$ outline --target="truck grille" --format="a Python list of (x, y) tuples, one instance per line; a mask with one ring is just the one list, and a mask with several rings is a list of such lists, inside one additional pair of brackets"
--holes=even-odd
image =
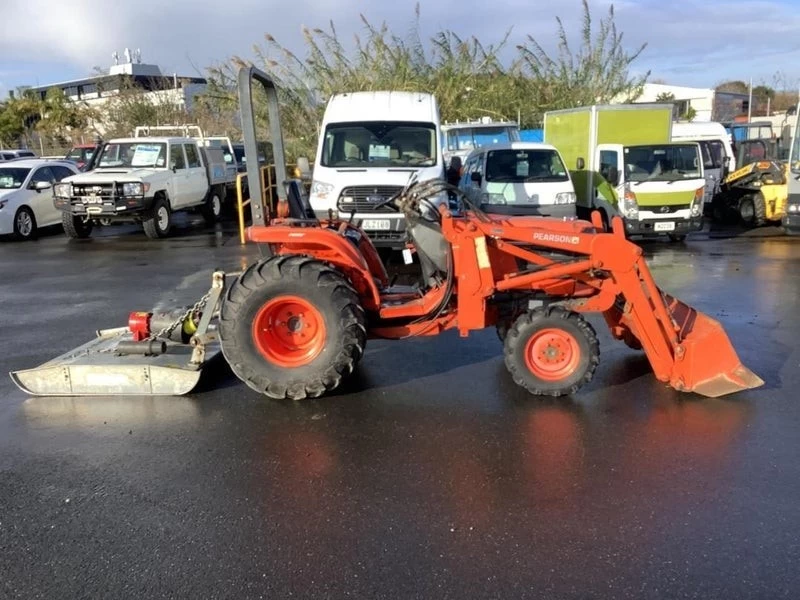
[(359, 213), (391, 213), (396, 212), (393, 208), (386, 206), (377, 210), (375, 206), (387, 199), (401, 190), (403, 186), (351, 186), (343, 189), (338, 200), (338, 208), (341, 213), (349, 213), (354, 210)]
[(665, 205), (649, 206), (645, 205), (639, 206), (640, 210), (651, 212), (658, 214), (663, 214), (665, 215), (677, 212), (683, 210), (689, 209), (691, 205), (690, 204), (680, 205)]
[(82, 197), (114, 198), (114, 184), (73, 184), (72, 191), (73, 196)]

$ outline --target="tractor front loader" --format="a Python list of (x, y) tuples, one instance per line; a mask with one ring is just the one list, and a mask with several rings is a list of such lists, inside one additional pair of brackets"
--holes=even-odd
[[(681, 391), (715, 397), (763, 385), (763, 381), (743, 365), (719, 323), (658, 289), (638, 246), (626, 240), (621, 220), (615, 218), (607, 232), (596, 212), (591, 221), (487, 215), (462, 196), (458, 211), (432, 200), (460, 193), (443, 181), (411, 181), (403, 190), (385, 201), (405, 215), (409, 246), (418, 256), (421, 273), (418, 287), (393, 286), (371, 240), (348, 219), (333, 213), (319, 219), (290, 185), (280, 190), (277, 208), (253, 206), (254, 219), (265, 218), (247, 229), (248, 240), (261, 246), (263, 257), (234, 278), (216, 274), (216, 287), (201, 308), (178, 315), (188, 327), (188, 342), (170, 342), (177, 349), (217, 344), (235, 374), (253, 389), (274, 399), (316, 398), (337, 388), (362, 359), (369, 339), (400, 340), (417, 336), (432, 336), (455, 328), (463, 338), (476, 330), (495, 326), (503, 339), (505, 362), (514, 381), (534, 395), (572, 395), (592, 379), (600, 360), (599, 342), (592, 326), (583, 315), (601, 312), (614, 338), (646, 353), (657, 379)], [(129, 359), (129, 375), (146, 367), (149, 377), (165, 378), (171, 369), (185, 370), (185, 356), (165, 365), (169, 350), (150, 360), (151, 345), (164, 337), (147, 327), (131, 323), (119, 333), (124, 352), (103, 346), (118, 362), (105, 357), (94, 376), (116, 376), (122, 393), (135, 393), (136, 384), (123, 386), (126, 375), (117, 365)], [(78, 392), (69, 387), (69, 371), (93, 364), (92, 350), (79, 358), (48, 364), (28, 375), (47, 373), (48, 383), (14, 374), (16, 380), (27, 392), (71, 395), (92, 393), (85, 376)], [(275, 88), (264, 74), (250, 67), (239, 72), (245, 147), (255, 146), (255, 125), (250, 97), (253, 79), (263, 83), (269, 95)], [(276, 165), (284, 165), (276, 102), (270, 104)], [(258, 171), (248, 175), (250, 187), (259, 181)], [(163, 361), (154, 372), (151, 366), (156, 357)], [(260, 191), (251, 188), (251, 198), (259, 199)], [(128, 339), (136, 330), (139, 341)], [(140, 393), (155, 393), (142, 386)], [(140, 347), (139, 357), (129, 354)]]

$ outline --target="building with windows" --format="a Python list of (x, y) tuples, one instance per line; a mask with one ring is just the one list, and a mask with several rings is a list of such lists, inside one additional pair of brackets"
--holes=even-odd
[[(647, 103), (656, 102), (666, 97), (675, 98), (668, 100), (674, 104), (676, 121), (682, 119), (687, 113), (690, 108), (694, 110), (694, 122), (707, 122), (712, 121), (726, 123), (748, 113), (749, 94), (726, 92), (719, 92), (711, 88), (698, 88), (651, 83), (646, 83), (641, 95), (635, 99), (635, 103)], [(753, 106), (754, 112), (761, 107)]]
[(120, 62), (119, 55), (114, 53), (114, 64), (107, 72), (79, 79), (28, 88), (44, 98), (51, 88), (60, 88), (70, 100), (84, 102), (91, 107), (100, 107), (123, 90), (128, 89), (134, 86), (142, 90), (145, 97), (156, 103), (162, 102), (172, 104), (190, 111), (194, 97), (206, 90), (207, 82), (203, 77), (185, 76), (163, 73), (157, 65), (141, 63), (141, 51), (131, 53), (129, 49), (125, 49), (124, 60)]

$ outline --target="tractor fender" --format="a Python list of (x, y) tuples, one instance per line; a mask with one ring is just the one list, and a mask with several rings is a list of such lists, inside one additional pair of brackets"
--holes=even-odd
[(319, 227), (300, 227), (288, 225), (272, 225), (270, 226), (252, 226), (246, 229), (247, 239), (252, 242), (272, 245), (276, 254), (293, 254), (310, 256), (335, 266), (348, 277), (360, 297), (361, 302), (366, 310), (375, 311), (380, 310), (380, 292), (364, 256), (348, 239), (333, 230)]

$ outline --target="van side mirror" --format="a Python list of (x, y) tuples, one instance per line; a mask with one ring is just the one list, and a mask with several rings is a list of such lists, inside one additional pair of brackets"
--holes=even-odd
[(481, 183), (482, 179), (481, 173), (477, 172), (473, 172), (470, 177), (471, 181), (475, 182), (479, 184)]
[(577, 170), (583, 170), (585, 167), (585, 163), (584, 158), (581, 157), (577, 158), (576, 164)]
[(613, 186), (618, 186), (620, 177), (618, 168), (611, 166), (608, 171), (608, 182)]

